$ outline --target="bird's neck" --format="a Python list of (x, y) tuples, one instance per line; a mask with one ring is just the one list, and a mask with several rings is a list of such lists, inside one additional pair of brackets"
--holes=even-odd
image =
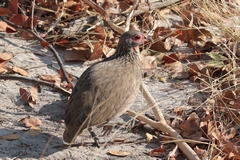
[(134, 57), (133, 58), (137, 56), (138, 58), (139, 49), (140, 48), (136, 47), (131, 48), (127, 46), (118, 46), (114, 55), (113, 54), (114, 58), (130, 57)]

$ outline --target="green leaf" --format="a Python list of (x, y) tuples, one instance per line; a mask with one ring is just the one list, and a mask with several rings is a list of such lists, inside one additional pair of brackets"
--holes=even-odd
[(210, 53), (205, 53), (213, 59), (213, 60), (220, 61), (228, 60), (229, 59), (225, 57), (216, 52), (208, 52)]
[(223, 61), (212, 60), (212, 61), (207, 62), (207, 66), (210, 67), (219, 68), (223, 68), (224, 66), (224, 65)]

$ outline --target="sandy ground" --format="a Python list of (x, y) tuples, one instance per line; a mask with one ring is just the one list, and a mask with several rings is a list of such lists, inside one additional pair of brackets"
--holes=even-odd
[[(147, 143), (145, 137), (146, 132), (151, 131), (149, 128), (138, 130), (134, 133), (129, 132), (124, 129), (119, 129), (119, 124), (113, 129), (109, 136), (102, 136), (101, 132), (102, 128), (93, 129), (99, 137), (101, 145), (109, 141), (104, 147), (98, 148), (91, 145), (93, 141), (87, 131), (77, 138), (75, 145), (84, 141), (84, 145), (77, 145), (68, 149), (66, 144), (62, 141), (62, 136), (64, 129), (64, 123), (58, 123), (63, 119), (66, 101), (67, 97), (62, 95), (51, 88), (46, 87), (42, 87), (38, 102), (32, 109), (20, 99), (19, 88), (29, 88), (34, 85), (13, 80), (0, 80), (0, 98), (1, 102), (0, 107), (0, 136), (7, 135), (17, 132), (21, 137), (17, 140), (9, 141), (0, 139), (0, 155), (1, 159), (62, 159), (119, 159), (119, 157), (107, 154), (109, 150), (127, 151), (131, 154), (120, 159), (160, 159), (155, 157), (151, 157), (145, 154), (161, 145), (157, 143)], [(43, 50), (37, 43), (29, 42), (22, 40), (4, 37), (0, 41), (0, 53), (5, 52), (11, 52), (15, 55), (8, 65), (21, 67), (27, 69), (31, 77), (36, 78), (40, 74), (57, 74), (56, 70), (50, 65), (59, 66), (51, 52)], [(145, 78), (144, 81), (156, 101), (160, 104), (166, 116), (169, 109), (173, 107), (186, 105), (187, 98), (197, 91), (190, 82), (181, 81), (184, 90), (179, 90), (171, 88), (173, 82), (163, 83)], [(42, 122), (40, 134), (33, 136), (28, 134), (28, 129), (18, 122), (28, 115), (39, 118)], [(64, 63), (67, 71), (72, 74), (78, 77), (88, 67), (82, 67), (81, 63), (77, 62), (73, 63)], [(136, 101), (131, 109), (140, 112), (148, 109), (145, 101), (140, 92)], [(114, 123), (122, 124), (131, 119), (128, 115), (123, 115), (116, 119)], [(113, 142), (113, 138), (125, 138), (130, 143), (119, 143)], [(58, 50), (62, 58), (66, 51)], [(40, 53), (44, 55), (42, 56), (33, 53)], [(163, 70), (163, 75), (165, 74)]]

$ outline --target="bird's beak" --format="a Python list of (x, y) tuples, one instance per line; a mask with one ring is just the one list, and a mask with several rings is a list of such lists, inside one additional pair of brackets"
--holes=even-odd
[(145, 36), (146, 41), (152, 42), (153, 43), (154, 42), (152, 38), (150, 37), (152, 36)]

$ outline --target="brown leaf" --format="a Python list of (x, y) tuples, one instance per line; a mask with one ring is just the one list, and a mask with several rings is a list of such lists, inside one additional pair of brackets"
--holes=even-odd
[(102, 47), (102, 44), (98, 43), (100, 42), (95, 42), (94, 44), (94, 48), (90, 58), (89, 59), (90, 61), (95, 59), (99, 59), (100, 58), (104, 55)]
[(154, 32), (153, 37), (152, 37), (155, 43), (152, 44), (150, 48), (153, 50), (160, 52), (166, 52), (167, 50), (165, 49), (163, 40), (166, 38), (165, 36), (172, 32), (170, 29), (163, 27), (157, 27)]
[(88, 60), (90, 58), (91, 52), (90, 47), (89, 49), (83, 50), (78, 50), (72, 49), (74, 50), (69, 51), (66, 53), (65, 53), (64, 57), (65, 61), (83, 61), (83, 62)]
[(193, 64), (189, 66), (189, 71), (190, 75), (197, 75), (200, 71), (198, 67), (194, 62)]
[(38, 99), (38, 86), (33, 86), (30, 91), (31, 95), (31, 100), (35, 105), (36, 103), (36, 102)]
[(200, 159), (206, 159), (208, 156), (208, 151), (207, 150), (198, 148), (198, 147), (197, 145), (194, 149), (194, 150)]
[(8, 3), (8, 9), (14, 14), (18, 14), (18, 0), (10, 0)]
[(13, 54), (9, 52), (4, 52), (6, 53), (1, 53), (0, 56), (0, 69), (2, 67), (7, 63), (9, 63), (7, 62), (13, 58)]
[(158, 138), (156, 138), (158, 137), (149, 133), (146, 133), (146, 139), (148, 143), (154, 143), (159, 142)]
[(183, 121), (180, 125), (180, 128), (185, 131), (190, 135), (198, 131), (199, 129), (200, 119), (196, 113), (194, 112), (192, 113), (191, 113), (187, 119), (188, 120)]
[(179, 60), (176, 54), (172, 54), (168, 55), (164, 55), (164, 56), (162, 60), (166, 63), (168, 64), (173, 63), (179, 61)]
[(43, 48), (47, 48), (45, 47), (49, 46), (49, 43), (45, 41), (41, 41), (41, 43), (40, 43)]
[(18, 133), (16, 132), (12, 133), (14, 134), (0, 136), (0, 139), (9, 140), (10, 141), (14, 140), (18, 140), (20, 137)]
[(3, 16), (8, 15), (13, 13), (7, 8), (0, 8), (0, 16)]
[[(58, 72), (60, 76), (61, 80), (61, 81), (65, 81), (65, 78), (63, 74), (61, 69), (58, 69)], [(71, 82), (72, 80), (73, 82), (73, 79), (72, 75), (67, 72), (66, 73), (69, 78)]]
[(8, 28), (8, 34), (10, 30), (11, 31), (13, 31), (10, 33), (15, 32), (17, 31), (13, 28), (14, 27), (9, 26), (6, 22), (0, 21), (0, 31), (4, 32), (7, 31)]
[(164, 150), (164, 145), (161, 145), (159, 148), (153, 149), (150, 153), (151, 156), (157, 156), (166, 152), (165, 148)]
[(240, 109), (240, 97), (238, 97), (234, 103), (233, 108), (236, 109)]
[(13, 22), (13, 23), (21, 26), (24, 27), (31, 29), (33, 28), (31, 27), (35, 27), (37, 23), (37, 19), (35, 17), (32, 21), (32, 18), (24, 15), (22, 14), (15, 14), (17, 15), (13, 15), (9, 20), (9, 21)]
[(109, 46), (104, 45), (103, 48), (103, 52), (105, 56), (106, 57), (110, 57), (111, 56), (115, 53), (116, 49), (108, 47)]
[(95, 27), (93, 31), (97, 33), (96, 34), (95, 37), (102, 40), (105, 40), (106, 36), (104, 29), (100, 26), (97, 26), (96, 29)]
[(125, 151), (111, 150), (107, 152), (109, 153), (109, 154), (120, 157), (124, 157), (129, 155), (132, 153)]
[(28, 76), (29, 74), (27, 71), (21, 68), (14, 66), (13, 69), (13, 71), (20, 74), (24, 76)]
[(45, 81), (52, 82), (60, 84), (61, 82), (61, 78), (60, 77), (56, 75), (51, 75), (45, 74), (43, 75), (39, 75), (39, 78)]
[(32, 117), (28, 116), (29, 117), (26, 117), (20, 120), (19, 122), (21, 122), (25, 124), (25, 126), (29, 128), (42, 125), (42, 122), (37, 118)]
[(22, 88), (19, 89), (20, 95), (21, 97), (24, 102), (27, 103), (30, 101), (31, 95), (28, 91)]

